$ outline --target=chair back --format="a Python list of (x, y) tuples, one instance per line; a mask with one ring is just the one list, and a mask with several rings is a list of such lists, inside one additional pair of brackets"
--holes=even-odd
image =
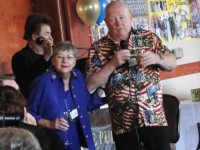
[(170, 143), (176, 143), (179, 139), (180, 135), (179, 134), (179, 117), (180, 109), (179, 111), (180, 102), (177, 97), (176, 97), (172, 95), (167, 94), (163, 94), (163, 107), (165, 111), (165, 114), (168, 124), (169, 131)]
[(198, 141), (197, 149), (195, 150), (200, 150), (200, 122), (198, 122), (197, 125), (199, 138)]

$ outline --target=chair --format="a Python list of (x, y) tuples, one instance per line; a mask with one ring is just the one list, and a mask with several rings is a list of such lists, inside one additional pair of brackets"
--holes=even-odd
[(195, 150), (200, 150), (200, 122), (198, 122), (197, 125), (199, 137), (198, 146), (197, 144), (197, 149)]
[(179, 116), (180, 114), (179, 109), (180, 101), (175, 96), (167, 94), (163, 94), (163, 106), (165, 113), (166, 119), (168, 123), (169, 132), (170, 142), (171, 143), (176, 143), (179, 139), (180, 138), (179, 131)]

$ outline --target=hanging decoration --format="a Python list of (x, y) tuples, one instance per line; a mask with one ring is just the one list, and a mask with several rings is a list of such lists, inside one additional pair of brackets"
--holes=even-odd
[(99, 16), (100, 12), (100, 4), (98, 0), (78, 0), (78, 1), (76, 5), (76, 10), (78, 15), (83, 22), (89, 26), (91, 26), (95, 24)]
[(105, 16), (105, 9), (108, 3), (108, 1), (106, 0), (99, 0), (100, 6), (100, 14), (98, 18), (96, 23), (99, 24), (104, 20)]

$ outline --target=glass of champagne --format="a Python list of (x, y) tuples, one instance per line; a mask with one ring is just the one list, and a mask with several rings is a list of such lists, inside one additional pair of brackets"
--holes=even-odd
[[(61, 118), (65, 119), (69, 124), (70, 120), (69, 112), (65, 112), (67, 111), (61, 113)], [(68, 142), (69, 135), (68, 137), (68, 131), (64, 131), (65, 133), (65, 139), (66, 139), (64, 144), (67, 146), (67, 145), (71, 145), (72, 144), (69, 140)]]

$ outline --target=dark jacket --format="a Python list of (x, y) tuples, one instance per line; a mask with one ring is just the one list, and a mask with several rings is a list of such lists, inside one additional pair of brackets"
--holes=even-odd
[(50, 65), (50, 62), (48, 62), (44, 59), (43, 55), (39, 55), (37, 54), (27, 45), (26, 47), (14, 54), (11, 61), (12, 67), (13, 72), (15, 76), (15, 80), (16, 82), (19, 86), (20, 90), (27, 99), (29, 87), (34, 79), (39, 75), (43, 73)]

